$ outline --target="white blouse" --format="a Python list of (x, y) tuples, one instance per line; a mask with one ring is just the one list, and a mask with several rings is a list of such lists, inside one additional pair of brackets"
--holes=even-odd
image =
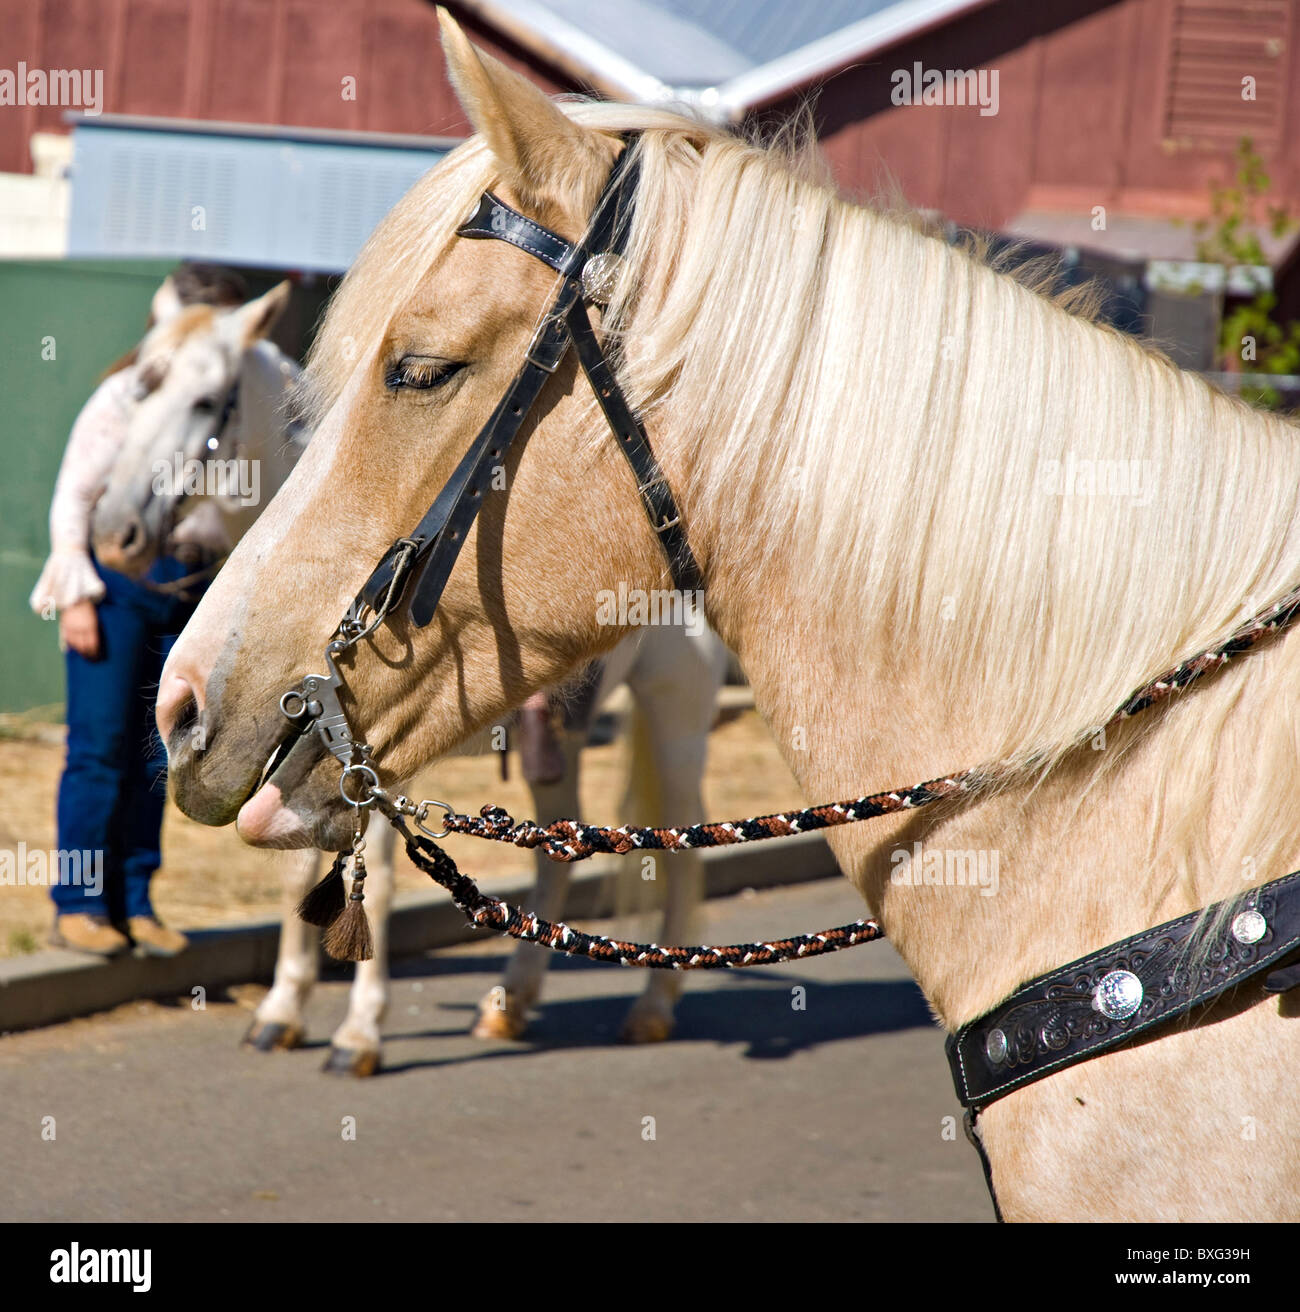
[[(90, 556), (91, 521), (95, 505), (107, 485), (116, 457), (125, 440), (136, 401), (138, 366), (130, 364), (104, 379), (84, 405), (73, 426), (57, 477), (49, 518), (51, 551), (29, 600), (33, 610), (47, 618), (81, 600), (100, 600), (105, 591)], [(210, 534), (196, 529), (197, 524), (208, 528), (208, 517), (198, 515), (182, 537), (194, 539), (210, 536), (219, 539), (210, 544), (223, 552), (230, 550), (217, 514)]]

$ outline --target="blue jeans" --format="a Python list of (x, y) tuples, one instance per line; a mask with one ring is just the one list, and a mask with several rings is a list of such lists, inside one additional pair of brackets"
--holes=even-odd
[[(154, 915), (148, 885), (161, 861), (160, 833), (166, 793), (166, 753), (153, 721), (162, 663), (198, 603), (157, 592), (95, 562), (107, 593), (97, 606), (101, 652), (95, 661), (67, 651), (67, 755), (57, 797), (58, 846), (62, 852), (102, 853), (103, 886), (96, 892), (93, 881), (51, 885), (57, 914), (88, 913), (120, 922), (129, 917)], [(182, 578), (194, 568), (168, 556), (157, 561), (145, 578), (161, 584)]]

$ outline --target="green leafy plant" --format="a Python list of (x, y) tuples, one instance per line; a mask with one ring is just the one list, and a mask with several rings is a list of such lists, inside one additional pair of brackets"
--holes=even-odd
[[(1268, 204), (1267, 196), (1272, 184), (1263, 159), (1248, 136), (1240, 139), (1235, 152), (1235, 176), (1226, 184), (1210, 184), (1210, 216), (1192, 225), (1198, 236), (1195, 255), (1199, 261), (1228, 266), (1265, 266), (1269, 263), (1261, 242), (1261, 231), (1266, 230), (1275, 238), (1283, 237), (1298, 225), (1288, 206)], [(1225, 368), (1238, 370), (1243, 362), (1243, 342), (1253, 342), (1254, 359), (1247, 361), (1249, 372), (1283, 375), (1300, 372), (1300, 321), (1281, 325), (1272, 317), (1278, 300), (1273, 291), (1258, 291), (1252, 299), (1237, 304), (1225, 315), (1220, 326), (1218, 349)], [(1281, 404), (1281, 395), (1270, 386), (1243, 388), (1241, 393), (1253, 402), (1275, 408)]]
[(11, 929), (8, 936), (8, 951), (11, 956), (26, 955), (39, 951), (40, 945), (33, 933), (27, 929)]

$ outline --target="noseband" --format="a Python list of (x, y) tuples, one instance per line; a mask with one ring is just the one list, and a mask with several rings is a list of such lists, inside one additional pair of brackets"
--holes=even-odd
[[(633, 214), (639, 171), (633, 136), (610, 171), (583, 239), (574, 245), (485, 191), (472, 216), (455, 231), (460, 238), (502, 240), (538, 260), (560, 276), (554, 298), (534, 334), (521, 367), (488, 420), (414, 530), (390, 546), (351, 605), (324, 653), (329, 675), (313, 675), (281, 698), (281, 710), (305, 732), (314, 725), (324, 744), (343, 766), (342, 795), (351, 806), (365, 805), (379, 782), (368, 745), (355, 739), (338, 696), (342, 683), (335, 659), (385, 622), (409, 588), (411, 622), (420, 629), (431, 622), (452, 570), (480, 510), (494, 470), (506, 460), (548, 380), (573, 349), (636, 480), (644, 510), (667, 559), (674, 587), (684, 595), (701, 587), (701, 573), (689, 545), (678, 508), (642, 426), (628, 404), (591, 322), (588, 303), (605, 303), (620, 269)], [(349, 796), (348, 778), (359, 782), (361, 792)]]

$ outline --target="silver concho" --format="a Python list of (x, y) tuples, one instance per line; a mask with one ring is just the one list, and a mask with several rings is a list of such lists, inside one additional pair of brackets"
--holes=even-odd
[(604, 252), (595, 255), (588, 259), (582, 268), (581, 279), (584, 296), (587, 300), (600, 305), (608, 304), (622, 270), (624, 262), (620, 256), (613, 252)]
[(986, 1053), (990, 1061), (995, 1065), (1001, 1065), (1005, 1060), (1008, 1053), (1008, 1042), (1003, 1030), (994, 1028), (986, 1037)]
[(1251, 908), (1238, 914), (1231, 923), (1231, 932), (1235, 940), (1242, 945), (1253, 945), (1262, 939), (1268, 928), (1266, 919), (1257, 909)]
[(1140, 980), (1133, 972), (1118, 970), (1106, 974), (1099, 982), (1094, 994), (1094, 1007), (1108, 1018), (1115, 1020), (1126, 1019), (1138, 1010), (1143, 1000), (1144, 990)]

